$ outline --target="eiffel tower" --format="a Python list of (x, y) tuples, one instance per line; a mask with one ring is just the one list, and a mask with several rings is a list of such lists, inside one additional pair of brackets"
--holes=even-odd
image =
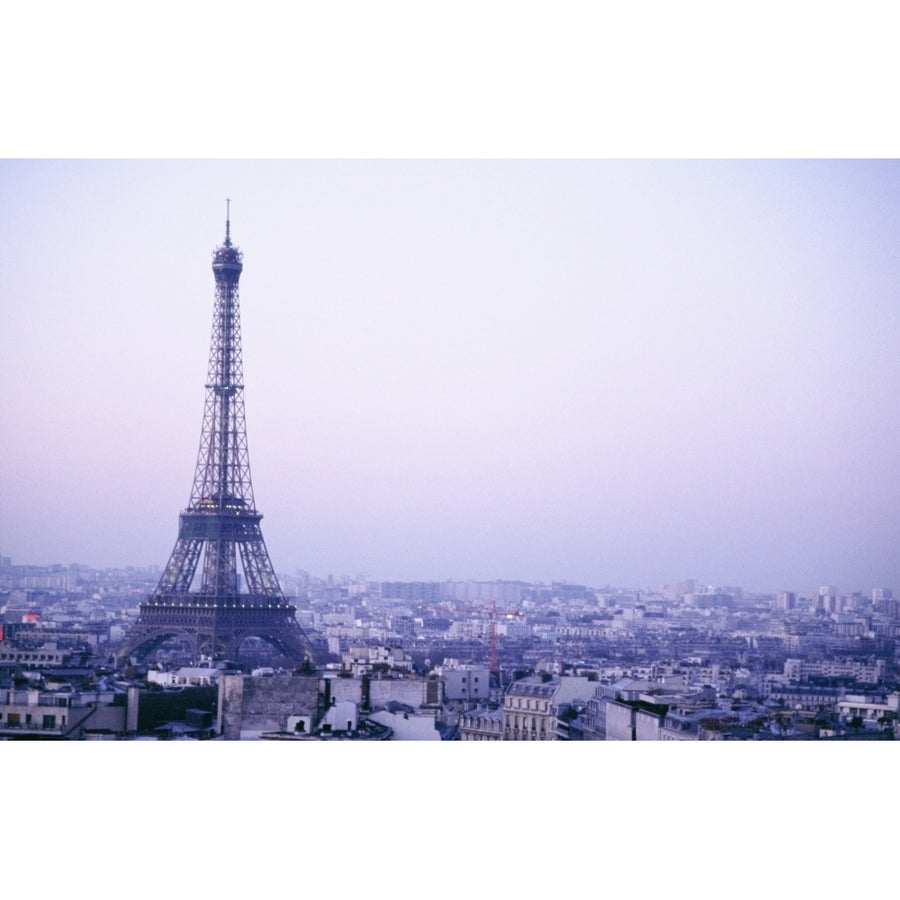
[[(177, 542), (156, 588), (140, 606), (139, 616), (117, 651), (117, 663), (145, 660), (165, 643), (174, 640), (187, 645), (193, 658), (208, 657), (213, 660), (238, 660), (243, 642), (249, 637), (260, 638), (293, 664), (308, 665), (312, 660), (311, 644), (294, 617), (297, 609), (286, 600), (276, 576), (260, 528), (261, 515), (256, 509), (250, 475), (243, 396), (243, 376), (238, 285), (243, 266), (243, 255), (230, 239), (230, 199), (227, 203), (225, 241), (214, 250), (212, 266), (215, 280), (215, 300), (203, 422), (195, 475), (188, 507), (181, 512)], [(243, 593), (238, 558), (247, 590)]]

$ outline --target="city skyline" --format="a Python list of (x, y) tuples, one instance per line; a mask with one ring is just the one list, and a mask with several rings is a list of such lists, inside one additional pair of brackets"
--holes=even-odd
[[(559, 9), (507, 4), (430, 8), (423, 5), (304, 5), (299, 17), (274, 19), (274, 10), (179, 8), (177, 18), (94, 9), (8, 9), (4, 130), (9, 157), (74, 157), (84, 162), (0, 162), (0, 552), (17, 562), (164, 563), (185, 506), (198, 443), (211, 312), (210, 252), (220, 239), (225, 196), (232, 198), (237, 241), (246, 253), (242, 295), (250, 452), (263, 528), (278, 572), (297, 565), (313, 573), (362, 568), (378, 551), (379, 531), (401, 544), (402, 502), (383, 503), (383, 521), (345, 529), (345, 560), (329, 540), (350, 516), (350, 491), (357, 490), (357, 513), (378, 500), (359, 466), (379, 462), (390, 439), (375, 417), (388, 404), (369, 397), (377, 384), (402, 385), (407, 362), (397, 360), (392, 373), (343, 314), (355, 301), (372, 312), (364, 320), (375, 342), (379, 288), (395, 286), (384, 345), (404, 343), (403, 288), (415, 280), (388, 276), (400, 253), (385, 253), (375, 274), (365, 262), (394, 241), (415, 247), (442, 229), (398, 214), (413, 208), (407, 193), (377, 177), (372, 188), (355, 192), (354, 178), (282, 176), (308, 163), (269, 163), (258, 158), (857, 158), (851, 163), (813, 162), (812, 179), (786, 176), (802, 163), (751, 163), (730, 196), (760, 188), (747, 228), (727, 227), (725, 203), (707, 217), (711, 232), (727, 245), (737, 234), (751, 237), (771, 209), (775, 227), (764, 247), (749, 241), (731, 259), (752, 269), (772, 264), (771, 284), (834, 284), (821, 325), (811, 328), (769, 415), (755, 406), (758, 420), (789, 423), (778, 438), (790, 448), (781, 465), (767, 451), (755, 466), (736, 456), (730, 470), (763, 485), (759, 475), (809, 473), (783, 504), (768, 542), (757, 537), (745, 567), (726, 546), (716, 562), (722, 506), (742, 501), (737, 487), (719, 503), (712, 523), (695, 503), (681, 509), (649, 463), (666, 459), (650, 452), (627, 455), (642, 433), (635, 419), (626, 419), (609, 438), (633, 461), (623, 488), (635, 483), (667, 502), (667, 524), (679, 514), (711, 537), (704, 561), (674, 545), (642, 560), (616, 555), (615, 534), (603, 533), (607, 553), (587, 572), (576, 571), (573, 539), (598, 517), (586, 500), (569, 534), (531, 568), (542, 579), (640, 580), (691, 576), (734, 583), (760, 563), (760, 575), (814, 591), (818, 583), (895, 582), (896, 214), (863, 212), (879, 197), (896, 206), (896, 178), (868, 157), (897, 157), (892, 109), (895, 57), (887, 6), (856, 17), (841, 9), (575, 5)], [(474, 807), (506, 885), (527, 895), (558, 889), (557, 868), (519, 866), (522, 831), (488, 826), (489, 815), (537, 824), (541, 841), (566, 859), (594, 859), (598, 843), (614, 849), (605, 887), (629, 885), (648, 860), (647, 815), (662, 809), (659, 779), (647, 779), (647, 762), (660, 759), (654, 744), (611, 742), (600, 753), (624, 778), (597, 778), (598, 754), (570, 745), (565, 764), (570, 775), (560, 791), (539, 772), (559, 773), (557, 749), (548, 743), (528, 747), (547, 763), (540, 771), (508, 745), (513, 778), (498, 778), (496, 768), (462, 760), (464, 793), (490, 805)], [(804, 858), (820, 851), (829, 825), (861, 820), (876, 808), (836, 785), (826, 790), (834, 763), (859, 761), (856, 742), (830, 744), (827, 757), (804, 755), (801, 767), (793, 744), (769, 744), (763, 768), (745, 741), (700, 756), (686, 743), (666, 747), (679, 784), (690, 785), (677, 813), (682, 827), (649, 845), (659, 872), (683, 867), (699, 836), (716, 878), (736, 879), (734, 847), (763, 829)], [(314, 815), (295, 816), (290, 829), (276, 827), (284, 819), (285, 774), (279, 766), (251, 766), (260, 748), (251, 743), (229, 743), (222, 763), (207, 763), (223, 784), (241, 767), (255, 783), (229, 801), (238, 819), (277, 824), (244, 830), (243, 866), (197, 866), (204, 851), (214, 860), (219, 829), (202, 829), (169, 851), (172, 870), (190, 872), (190, 887), (232, 893), (284, 888), (279, 860), (294, 857), (298, 838), (313, 846), (321, 869), (345, 866), (345, 846), (325, 837), (340, 833), (360, 797), (359, 779), (346, 777), (346, 755), (318, 754), (314, 777), (299, 780), (299, 800)], [(46, 779), (17, 779), (8, 789), (13, 883), (31, 878), (47, 842), (35, 839), (59, 788)], [(196, 764), (158, 766), (156, 742), (134, 742), (129, 752), (143, 754), (143, 777), (129, 781), (131, 809), (159, 809), (160, 799), (196, 794)], [(404, 824), (404, 800), (435, 779), (443, 743), (391, 743), (389, 772), (402, 787), (391, 823)], [(370, 403), (373, 423), (356, 430), (357, 457), (347, 449), (329, 459), (305, 438), (327, 426), (332, 444), (351, 430), (329, 407), (364, 376), (359, 404)], [(788, 797), (797, 816), (769, 816), (723, 800), (724, 785), (737, 797), (746, 782), (736, 764), (744, 751), (775, 796)], [(478, 553), (420, 575), (527, 577), (511, 551), (477, 566)], [(793, 866), (788, 888), (825, 889), (831, 894), (859, 885), (855, 867), (829, 867), (811, 875), (808, 866)], [(552, 344), (564, 319), (527, 307), (502, 344), (524, 353), (548, 320)], [(761, 304), (762, 323), (807, 324), (822, 290), (798, 291), (784, 306)], [(371, 827), (353, 851), (365, 873), (388, 858), (398, 828)], [(478, 285), (478, 261), (490, 275), (522, 245), (511, 235), (487, 261), (474, 250), (463, 254), (456, 284)], [(133, 852), (134, 828), (110, 829), (104, 804), (89, 804), (88, 820), (117, 859)], [(447, 246), (469, 249), (504, 208), (499, 191), (476, 192), (485, 213)], [(80, 777), (104, 784), (110, 769), (95, 743), (72, 743)], [(412, 465), (426, 438), (416, 433), (381, 480), (386, 490), (408, 466), (423, 502), (422, 468)], [(569, 796), (587, 797), (594, 811), (589, 828), (543, 827), (559, 819)], [(555, 245), (545, 264), (576, 285), (586, 244), (576, 241), (567, 255)], [(354, 353), (340, 371), (321, 375), (331, 336), (351, 332)], [(840, 467), (854, 445), (837, 424), (880, 435), (881, 452), (864, 449), (856, 466)], [(91, 157), (245, 158), (247, 163), (97, 163)], [(640, 535), (615, 491), (593, 489), (632, 543)], [(573, 195), (506, 205), (507, 223), (537, 209), (558, 210)], [(448, 319), (441, 283), (421, 294), (432, 323)], [(632, 373), (632, 391), (649, 416), (676, 384), (655, 395)], [(436, 830), (426, 824), (413, 830), (412, 857), (431, 858)], [(691, 501), (700, 492), (687, 461), (666, 469)], [(865, 300), (857, 311), (838, 299), (855, 266)], [(736, 523), (741, 535), (759, 536), (764, 496)], [(804, 240), (806, 265), (788, 259), (793, 226), (812, 222)], [(373, 250), (354, 271), (345, 261), (380, 219)], [(659, 370), (662, 327), (645, 340), (644, 369)], [(842, 345), (851, 361), (845, 390), (827, 365)], [(449, 223), (473, 194), (448, 181)], [(541, 288), (535, 256), (509, 289)], [(496, 493), (510, 493), (527, 460), (516, 454)], [(285, 294), (308, 320), (292, 333), (284, 325)], [(676, 458), (695, 441), (689, 428), (675, 428), (669, 443)], [(887, 831), (867, 839), (869, 859), (887, 858)], [(53, 848), (63, 863), (83, 863), (78, 841)], [(470, 449), (448, 476), (470, 465), (473, 485), (485, 468)], [(570, 449), (557, 457), (572, 475), (584, 475), (584, 460)], [(619, 224), (609, 203), (611, 225), (622, 243), (636, 231), (632, 217)], [(471, 810), (457, 803), (448, 822), (471, 829)], [(303, 403), (280, 415), (285, 393), (300, 384)], [(749, 409), (731, 417), (736, 437), (754, 424)], [(630, 178), (636, 218), (651, 196)], [(799, 214), (805, 200), (825, 215), (826, 228)], [(743, 328), (754, 347), (766, 346), (767, 327)], [(532, 455), (536, 472), (557, 449), (537, 444)], [(491, 367), (464, 346), (457, 352), (488, 376)], [(821, 191), (827, 172), (841, 172), (830, 202)], [(812, 485), (837, 484), (817, 510)], [(626, 321), (613, 316), (609, 340), (630, 334)], [(487, 555), (492, 530), (505, 524), (489, 518), (480, 530)], [(412, 402), (398, 403), (392, 423), (406, 425)], [(695, 214), (712, 198), (701, 189), (688, 197)], [(189, 743), (166, 743), (167, 755), (196, 753)], [(855, 191), (847, 169), (874, 173)], [(400, 558), (384, 578), (413, 576)], [(590, 369), (581, 355), (571, 361), (570, 379)], [(500, 404), (510, 396), (497, 379), (487, 379)], [(710, 814), (725, 811), (729, 827), (710, 828)], [(673, 339), (684, 337), (684, 320), (666, 323)], [(31, 743), (7, 743), (7, 753), (36, 751)], [(845, 483), (851, 473), (862, 487), (855, 502)], [(457, 427), (479, 423), (451, 407)], [(847, 397), (873, 392), (849, 414)], [(96, 561), (90, 533), (105, 531)], [(557, 530), (561, 515), (543, 516), (547, 531)], [(420, 273), (445, 254), (423, 254)], [(636, 325), (650, 300), (632, 305)], [(540, 492), (526, 513), (544, 513)], [(287, 247), (306, 251), (296, 267)], [(734, 321), (755, 321), (745, 306)], [(372, 203), (384, 203), (386, 215), (372, 215)], [(517, 406), (501, 424), (517, 424)]]
[(363, 571), (380, 580), (514, 580), (636, 587), (691, 579), (759, 591), (810, 590), (828, 582), (843, 592), (898, 585), (896, 445), (898, 164), (878, 161), (81, 161), (0, 162), (6, 204), (0, 218), (5, 325), (0, 343), (7, 392), (0, 404), (6, 432), (0, 488), (0, 552), (17, 562), (139, 566), (164, 562), (186, 501), (197, 450), (213, 292), (210, 253), (224, 233), (225, 197), (232, 197), (232, 236), (245, 255), (241, 295), (249, 449), (259, 510), (276, 570), (339, 574)]

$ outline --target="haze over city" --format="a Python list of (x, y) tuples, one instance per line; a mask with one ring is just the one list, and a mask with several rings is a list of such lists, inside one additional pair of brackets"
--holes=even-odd
[(846, 591), (900, 585), (898, 509), (898, 266), (900, 167), (893, 161), (548, 161), (498, 160), (100, 161), (0, 161), (3, 328), (0, 332), (1, 419), (0, 553), (22, 563), (165, 564), (189, 493), (200, 430), (213, 297), (210, 252), (224, 237), (225, 197), (231, 197), (232, 238), (244, 253), (241, 305), (250, 462), (267, 544), (277, 570), (367, 574), (379, 579), (517, 579), (639, 586), (691, 578), (768, 592), (833, 584)]
[[(0, 423), (0, 554), (17, 564), (163, 565), (173, 547), (197, 458), (213, 300), (211, 251), (223, 240), (225, 197), (232, 198), (233, 238), (244, 254), (241, 295), (249, 454), (265, 540), (277, 570), (389, 579), (514, 578), (635, 586), (692, 579), (764, 590), (863, 592), (848, 605), (861, 608), (875, 585), (897, 588), (897, 162), (897, 155), (895, 9), (879, 2), (856, 10), (799, 4), (349, 4), (235, 7), (13, 6), (5, 10), (3, 138), (8, 159), (0, 160)], [(774, 867), (781, 891), (833, 897), (860, 889), (859, 865), (807, 865), (842, 832), (857, 845), (857, 823), (882, 821), (892, 786), (851, 792), (835, 773), (888, 764), (890, 741), (829, 741), (827, 752), (801, 752), (796, 743), (733, 740), (703, 752), (688, 741), (499, 743), (497, 762), (435, 742), (344, 743), (222, 742), (197, 771), (195, 743), (169, 741), (130, 742), (127, 767), (92, 740), (61, 743), (77, 784), (122, 786), (124, 827), (111, 827), (108, 803), (81, 803), (54, 778), (16, 777), (5, 786), (7, 882), (31, 891), (48, 858), (47, 813), (73, 797), (84, 833), (103, 837), (102, 877), (118, 877), (144, 821), (192, 822), (226, 785), (228, 829), (240, 831), (240, 856), (225, 859), (220, 828), (199, 827), (164, 851), (181, 889), (236, 895), (285, 890), (285, 860), (299, 860), (301, 879), (347, 870), (346, 824), (367, 798), (392, 802), (357, 829), (352, 858), (367, 890), (390, 859), (431, 860), (445, 836), (466, 829), (480, 883), (529, 898), (559, 891), (561, 874), (579, 890), (689, 894), (714, 882), (735, 894), (773, 873), (772, 859), (755, 865), (761, 838), (792, 855)], [(866, 883), (887, 887), (893, 833), (877, 826), (865, 835)], [(459, 893), (459, 881), (407, 864), (398, 879), (442, 896)], [(85, 841), (52, 841), (55, 869), (82, 872)], [(35, 743), (5, 743), (18, 773), (34, 770)], [(194, 157), (191, 161), (100, 161), (98, 157)], [(540, 844), (540, 865), (522, 857), (523, 841)], [(439, 811), (421, 815), (422, 798), (437, 800)]]

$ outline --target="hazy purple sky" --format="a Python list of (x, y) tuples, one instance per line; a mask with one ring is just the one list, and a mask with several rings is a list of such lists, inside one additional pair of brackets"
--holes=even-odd
[(391, 579), (517, 579), (641, 587), (689, 579), (756, 590), (812, 590), (827, 582), (845, 591), (900, 585), (900, 355), (900, 164), (874, 161), (20, 161), (0, 160), (0, 373), (0, 552), (19, 563), (164, 564), (175, 542), (178, 512), (188, 501), (200, 432), (214, 289), (209, 255), (224, 235), (225, 197), (232, 198), (232, 237), (244, 253), (241, 300), (250, 462), (265, 539), (277, 570)]

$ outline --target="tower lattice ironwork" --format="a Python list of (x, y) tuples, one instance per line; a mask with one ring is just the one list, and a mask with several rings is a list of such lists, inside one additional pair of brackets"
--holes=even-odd
[(214, 660), (238, 659), (242, 643), (250, 636), (261, 639), (297, 665), (312, 660), (311, 644), (295, 619), (296, 608), (285, 599), (259, 528), (262, 515), (256, 510), (250, 472), (244, 410), (242, 352), (238, 285), (243, 266), (243, 255), (230, 239), (230, 200), (223, 244), (214, 249), (212, 267), (215, 280), (215, 300), (203, 421), (195, 475), (187, 508), (180, 513), (178, 539), (156, 589), (140, 607), (140, 615), (117, 652), (119, 661), (142, 660), (172, 638), (187, 643), (194, 657), (206, 656)]

